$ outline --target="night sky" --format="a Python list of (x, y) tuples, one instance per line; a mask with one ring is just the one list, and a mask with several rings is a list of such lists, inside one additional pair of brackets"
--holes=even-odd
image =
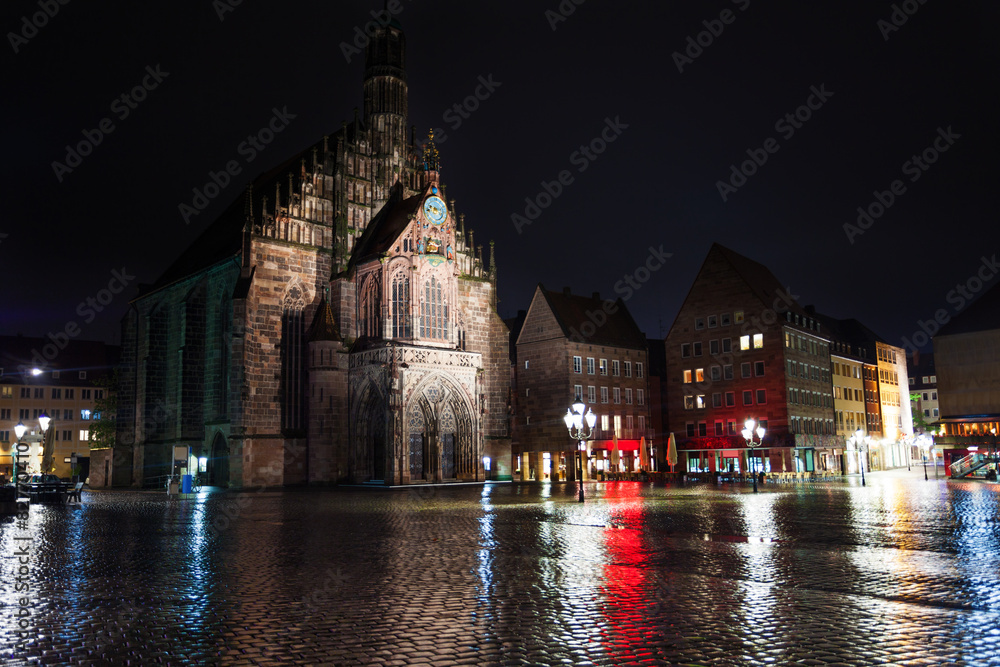
[[(800, 301), (836, 317), (856, 317), (896, 345), (942, 308), (951, 316), (968, 304), (956, 287), (1000, 282), (982, 262), (999, 252), (995, 205), (998, 151), (996, 104), (1000, 4), (982, 1), (833, 2), (767, 3), (758, 0), (615, 3), (597, 0), (486, 3), (401, 1), (398, 15), (407, 35), (410, 125), (438, 128), (443, 180), (480, 244), (496, 241), (501, 316), (527, 308), (535, 285), (621, 297), (648, 336), (664, 336), (712, 242), (716, 241), (769, 267)], [(139, 282), (152, 282), (241, 192), (250, 179), (339, 128), (362, 103), (363, 58), (350, 47), (382, 2), (292, 0), (285, 2), (74, 2), (7, 0), (3, 8), (2, 202), (0, 220), (0, 334), (46, 335), (76, 323), (80, 338), (118, 341), (119, 320)], [(177, 209), (231, 159), (243, 168), (203, 213), (186, 223)], [(252, 159), (241, 143), (267, 125), (276, 109), (295, 117)], [(672, 256), (635, 291), (624, 283), (659, 248)], [(113, 281), (116, 270), (129, 285), (99, 312), (85, 304)], [(877, 201), (875, 191), (887, 205), (882, 215), (850, 237), (844, 226)], [(85, 132), (101, 142), (73, 168), (65, 148), (85, 141)], [(512, 214), (525, 215), (526, 197), (547, 205), (530, 224), (516, 230)], [(42, 4), (59, 8), (39, 29), (24, 27)], [(559, 197), (538, 198), (565, 171)], [(731, 171), (756, 155), (761, 165), (746, 164), (745, 183)], [(141, 101), (121, 98), (146, 80)], [(587, 158), (581, 146), (604, 150)]]

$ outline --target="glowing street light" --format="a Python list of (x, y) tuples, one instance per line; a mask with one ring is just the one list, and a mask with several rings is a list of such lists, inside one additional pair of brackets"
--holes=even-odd
[(564, 420), (570, 436), (573, 440), (579, 441), (577, 456), (577, 474), (579, 482), (579, 501), (584, 502), (584, 490), (582, 482), (582, 454), (586, 447), (586, 441), (592, 437), (597, 419), (597, 415), (591, 410), (586, 408), (585, 403), (577, 402), (572, 405), (572, 411), (568, 408)]
[[(754, 428), (756, 424), (755, 420), (751, 418), (746, 420), (742, 434), (748, 445), (751, 451), (753, 485), (754, 493), (758, 492), (756, 467), (755, 466), (755, 456), (754, 451), (756, 447), (762, 445), (762, 441), (765, 433), (765, 428), (762, 426), (757, 426), (756, 431)], [(755, 433), (759, 441), (755, 443), (753, 439)]]
[(863, 430), (860, 428), (856, 430), (851, 439), (854, 443), (856, 449), (859, 453), (859, 466), (861, 470), (862, 480), (862, 485), (866, 486), (865, 477), (865, 460), (867, 453), (867, 448), (868, 438), (866, 438)]
[[(16, 487), (18, 480), (18, 461), (19, 455), (26, 455), (30, 453), (30, 445), (21, 441), (28, 429), (20, 420), (14, 428), (15, 435), (17, 439), (17, 444), (13, 451), (13, 480)], [(44, 435), (48, 429), (51, 419), (43, 412), (38, 418), (38, 422), (44, 439)]]

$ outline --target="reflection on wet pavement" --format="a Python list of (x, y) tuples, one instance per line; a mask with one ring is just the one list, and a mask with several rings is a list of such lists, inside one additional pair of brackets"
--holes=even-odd
[(581, 505), (574, 485), (494, 485), (387, 490), (255, 491), (170, 500), (158, 494), (122, 491), (85, 493), (82, 506), (34, 505), (26, 521), (2, 523), (0, 647), (4, 661), (36, 660), (42, 664), (539, 664), (1000, 664), (1000, 533), (997, 484), (940, 482), (903, 473), (872, 475), (864, 488), (853, 480), (829, 484), (763, 486), (759, 495), (735, 486), (661, 486), (623, 482), (590, 485)]

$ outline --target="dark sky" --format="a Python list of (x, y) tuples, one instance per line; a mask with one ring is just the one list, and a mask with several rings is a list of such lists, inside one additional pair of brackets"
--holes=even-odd
[[(626, 303), (648, 336), (665, 334), (713, 240), (768, 266), (805, 303), (837, 317), (855, 316), (897, 345), (942, 308), (951, 317), (967, 300), (953, 289), (968, 282), (999, 249), (995, 207), (998, 149), (996, 102), (999, 6), (994, 2), (928, 0), (899, 3), (895, 29), (890, 2), (652, 2), (562, 1), (573, 13), (555, 23), (558, 1), (486, 3), (402, 1), (397, 17), (407, 31), (410, 124), (441, 128), (442, 176), (479, 243), (496, 240), (502, 315), (526, 308), (536, 284), (619, 297), (652, 248), (673, 254)], [(2, 15), (3, 123), (0, 231), (0, 333), (46, 334), (76, 324), (81, 338), (117, 340), (118, 322), (137, 283), (153, 281), (243, 189), (248, 180), (341, 126), (361, 103), (362, 57), (345, 58), (343, 43), (350, 43), (382, 2), (242, 2), (220, 17), (219, 2), (68, 2), (35, 33), (23, 21), (40, 11), (38, 1), (7, 0)], [(243, 169), (202, 214), (185, 224), (177, 208), (229, 160), (239, 160)], [(275, 108), (296, 116), (250, 164), (237, 147), (269, 122)], [(511, 219), (565, 170), (568, 184), (529, 226), (517, 231)], [(891, 207), (851, 240), (843, 227), (899, 180)], [(748, 150), (768, 159), (724, 202), (717, 183), (731, 178), (731, 165), (748, 160)], [(53, 162), (66, 162), (66, 146), (81, 143), (85, 131), (102, 140), (72, 171), (56, 175)], [(98, 313), (85, 304), (111, 282), (122, 271), (129, 286)], [(499, 83), (458, 125), (454, 107), (475, 94), (481, 77)], [(609, 120), (621, 123), (602, 153), (590, 160), (573, 153), (600, 137)], [(950, 130), (951, 137), (926, 170), (905, 164)], [(153, 87), (133, 109), (116, 100), (145, 79)], [(674, 53), (689, 50), (694, 57), (679, 71)], [(794, 127), (781, 119), (797, 110), (808, 119)], [(105, 117), (115, 128), (108, 134), (97, 129)]]

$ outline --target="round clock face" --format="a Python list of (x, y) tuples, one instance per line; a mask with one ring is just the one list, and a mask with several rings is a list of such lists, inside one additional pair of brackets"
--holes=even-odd
[(431, 196), (425, 200), (423, 209), (426, 217), (433, 225), (441, 225), (445, 220), (447, 216), (447, 209), (443, 200), (436, 196)]

